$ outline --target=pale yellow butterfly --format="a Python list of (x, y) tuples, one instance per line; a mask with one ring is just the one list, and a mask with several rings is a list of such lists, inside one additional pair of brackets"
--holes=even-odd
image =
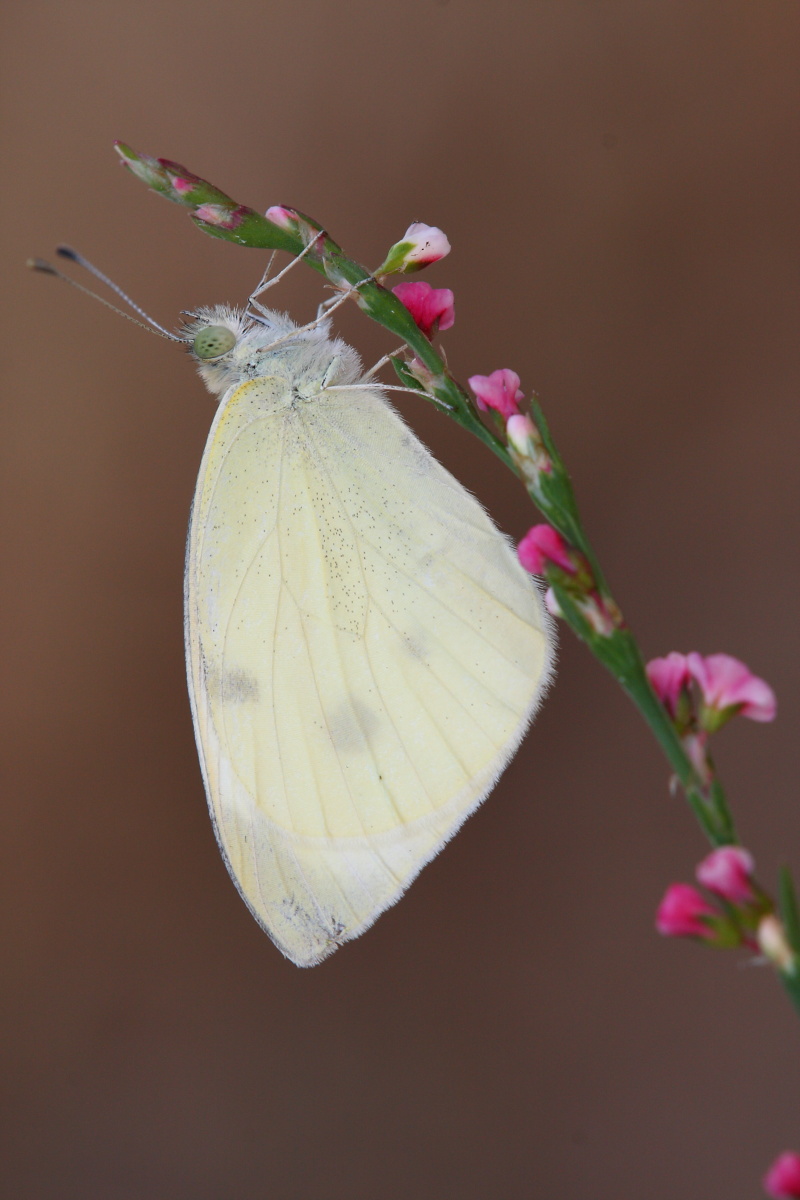
[(230, 874), (253, 915), (285, 955), (301, 967), (318, 963), (344, 942), (359, 935), (399, 896), (489, 792), (524, 735), (551, 673), (554, 637), (536, 585), (478, 502), (431, 456), (385, 399), (380, 387), (362, 384), (358, 356), (321, 326), (299, 330), (284, 316), (262, 309), (256, 317), (220, 307), (198, 311), (185, 334), (206, 384), (221, 400), (200, 467), (189, 530), (185, 582), (186, 650), (194, 726), (214, 829)]
[[(392, 904), (487, 795), (523, 737), (552, 672), (555, 638), (537, 586), (481, 506), (427, 451), (388, 403), (379, 385), (365, 382), (355, 350), (328, 336), (328, 323), (320, 319), (303, 328), (255, 303), (256, 290), (245, 313), (218, 306), (198, 311), (179, 338), (165, 330), (81, 254), (62, 246), (58, 253), (84, 267), (112, 289), (160, 335), (188, 345), (210, 391), (222, 399), (201, 462), (190, 521), (185, 570), (185, 634), (188, 678), (195, 732), (212, 821), (227, 868), (251, 912), (283, 953), (300, 967), (314, 965), (363, 931)], [(29, 264), (87, 290), (40, 259)]]

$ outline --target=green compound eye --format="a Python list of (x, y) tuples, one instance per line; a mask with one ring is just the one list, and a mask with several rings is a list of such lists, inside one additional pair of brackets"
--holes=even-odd
[(214, 359), (222, 356), (230, 351), (236, 343), (236, 338), (234, 334), (229, 328), (221, 326), (209, 326), (199, 332), (194, 339), (192, 348), (197, 357), (204, 360)]

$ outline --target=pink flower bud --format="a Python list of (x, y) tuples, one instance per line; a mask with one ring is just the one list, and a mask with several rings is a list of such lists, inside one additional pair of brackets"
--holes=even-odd
[(266, 218), (276, 225), (285, 230), (293, 233), (297, 231), (298, 217), (294, 210), (283, 206), (272, 206), (265, 213)]
[(544, 603), (547, 610), (554, 618), (563, 618), (563, 613), (559, 605), (553, 588), (551, 587), (546, 589), (544, 597)]
[(222, 205), (210, 203), (206, 203), (198, 206), (191, 215), (205, 224), (229, 230), (236, 229), (241, 223), (244, 217), (250, 210), (243, 206), (229, 207)]
[(797, 960), (793, 949), (788, 940), (784, 926), (778, 917), (771, 913), (764, 916), (759, 923), (756, 933), (757, 943), (762, 953), (779, 972), (794, 973), (797, 968)]
[(666, 936), (683, 936), (700, 938), (708, 940), (710, 936), (708, 918), (714, 919), (718, 915), (716, 911), (692, 885), (678, 883), (669, 886), (656, 913), (656, 927), (659, 933)]
[(410, 225), (402, 239), (390, 248), (385, 261), (375, 274), (380, 275), (418, 270), (445, 257), (451, 249), (448, 239), (441, 229), (417, 222)]
[(454, 297), (451, 289), (435, 289), (425, 282), (410, 282), (397, 285), (391, 290), (408, 310), (419, 328), (430, 339), (437, 330), (445, 331), (454, 325)]
[(686, 656), (677, 652), (671, 652), (665, 657), (651, 659), (646, 668), (647, 675), (652, 687), (673, 718), (676, 716), (681, 695), (688, 686), (691, 678), (688, 667)]
[[(762, 722), (771, 721), (776, 716), (776, 697), (770, 686), (763, 680), (755, 676), (743, 662), (726, 654), (716, 654), (705, 657), (693, 652), (687, 656), (688, 669), (700, 688), (706, 708), (718, 714), (732, 708), (751, 719)], [(718, 721), (713, 727), (719, 727)]]
[(506, 421), (506, 433), (511, 456), (520, 473), (522, 479), (526, 486), (536, 488), (539, 483), (541, 473), (552, 474), (553, 464), (542, 439), (540, 432), (530, 416), (514, 413)]
[(531, 418), (528, 416), (515, 413), (507, 419), (506, 431), (509, 444), (520, 455), (528, 455), (530, 451), (530, 444), (538, 439), (538, 432)]
[(707, 745), (708, 741), (708, 734), (702, 731), (698, 732), (686, 731), (681, 738), (683, 747), (694, 768), (704, 785), (710, 784), (713, 777), (713, 767), (709, 757)]
[(519, 415), (518, 405), (525, 398), (520, 388), (520, 377), (511, 369), (497, 369), (490, 376), (474, 375), (467, 380), (476, 397), (477, 407), (482, 411), (489, 409), (497, 410), (507, 421), (514, 415)]
[(697, 867), (696, 874), (697, 881), (710, 891), (734, 904), (745, 904), (750, 902), (756, 897), (751, 882), (754, 869), (754, 860), (747, 850), (738, 846), (724, 846), (712, 851)]
[(416, 222), (409, 226), (402, 240), (403, 243), (411, 243), (414, 249), (406, 254), (407, 262), (423, 266), (435, 262), (449, 254), (451, 248), (448, 239), (442, 230), (437, 227), (432, 227), (424, 223)]
[(576, 606), (595, 634), (604, 637), (611, 636), (622, 624), (622, 614), (614, 603), (609, 599), (605, 599), (596, 591), (592, 591), (589, 595), (576, 601)]
[(524, 568), (533, 574), (544, 575), (547, 562), (553, 563), (570, 574), (575, 574), (577, 567), (570, 556), (567, 544), (560, 534), (549, 525), (541, 524), (531, 528), (518, 545), (517, 549), (520, 562)]
[(406, 361), (405, 365), (408, 371), (429, 395), (433, 393), (433, 384), (437, 377), (422, 361), (414, 355), (410, 360)]
[(800, 1154), (790, 1151), (786, 1151), (775, 1160), (763, 1180), (763, 1185), (768, 1195), (776, 1200), (793, 1200), (800, 1197)]

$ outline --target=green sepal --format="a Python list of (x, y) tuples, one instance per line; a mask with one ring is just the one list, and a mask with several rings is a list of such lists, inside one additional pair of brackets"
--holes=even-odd
[(390, 249), (385, 260), (374, 274), (381, 276), (398, 273), (404, 273), (408, 271), (420, 269), (420, 264), (404, 264), (407, 255), (415, 249), (416, 243), (411, 241), (401, 241), (393, 245)]
[(395, 356), (390, 360), (397, 376), (402, 386), (411, 388), (419, 392), (423, 395), (429, 395), (423, 386), (403, 360)]

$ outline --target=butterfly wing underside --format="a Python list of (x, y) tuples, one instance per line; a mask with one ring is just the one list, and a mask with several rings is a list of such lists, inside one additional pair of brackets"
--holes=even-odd
[(550, 671), (551, 647), (539, 594), (507, 542), (474, 498), (432, 458), (377, 391), (330, 391), (315, 400), (292, 404), (286, 380), (268, 377), (242, 384), (225, 399), (212, 428), (197, 482), (187, 551), (186, 588), (187, 663), (196, 734), (215, 832), (232, 877), (250, 909), (281, 950), (298, 965), (312, 965), (364, 930), (397, 897), (487, 794), (525, 732)]

